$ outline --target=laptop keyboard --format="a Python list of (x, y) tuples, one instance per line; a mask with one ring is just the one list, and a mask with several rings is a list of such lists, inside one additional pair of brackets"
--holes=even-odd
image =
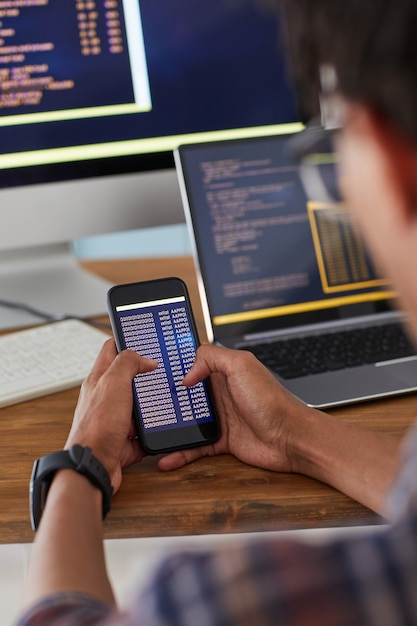
[(359, 328), (341, 331), (328, 332), (327, 334), (273, 341), (242, 348), (250, 351), (264, 364), (285, 379), (292, 379), (308, 375), (316, 374), (379, 362), (408, 357), (416, 353), (414, 348), (408, 339), (400, 323), (391, 323), (368, 328)]

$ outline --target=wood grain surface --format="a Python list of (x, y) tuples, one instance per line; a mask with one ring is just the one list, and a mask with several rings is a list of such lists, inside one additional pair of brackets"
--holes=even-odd
[[(148, 457), (141, 463), (126, 470), (122, 486), (114, 500), (112, 509), (105, 523), (105, 538), (116, 538), (263, 531), (342, 526), (379, 523), (380, 519), (367, 509), (326, 485), (300, 475), (277, 474), (247, 466), (228, 455), (198, 461), (185, 468), (168, 474), (159, 472), (156, 458)], [(1, 465), (0, 482), (0, 543), (28, 542), (33, 538), (29, 518), (29, 480), (34, 459), (62, 447), (69, 429), (78, 394), (78, 388), (1, 409), (0, 414)], [(188, 285), (201, 337), (205, 337), (193, 263), (190, 257), (167, 259), (100, 261), (84, 263), (85, 267), (115, 283), (130, 282), (174, 275), (183, 278)], [(360, 427), (402, 436), (415, 417), (416, 396), (405, 396), (336, 409), (332, 413), (347, 421)]]

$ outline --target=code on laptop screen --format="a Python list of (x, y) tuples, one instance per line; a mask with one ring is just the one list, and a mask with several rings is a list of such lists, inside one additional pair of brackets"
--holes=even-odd
[(218, 325), (333, 307), (346, 304), (386, 299), (388, 294), (386, 282), (380, 278), (344, 205), (326, 205), (307, 198), (300, 179), (299, 168), (287, 149), (288, 135), (217, 143), (212, 145), (183, 146), (182, 161), (192, 225), (213, 322)]

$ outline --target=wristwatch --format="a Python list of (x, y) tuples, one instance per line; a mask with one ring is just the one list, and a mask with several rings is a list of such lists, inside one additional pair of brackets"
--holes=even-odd
[(110, 510), (113, 490), (108, 473), (104, 466), (92, 453), (91, 448), (76, 444), (67, 450), (61, 450), (37, 459), (34, 464), (30, 484), (30, 508), (32, 529), (36, 531), (45, 507), (47, 496), (51, 483), (57, 471), (61, 469), (71, 469), (86, 477), (96, 487), (101, 490), (103, 497), (103, 520)]

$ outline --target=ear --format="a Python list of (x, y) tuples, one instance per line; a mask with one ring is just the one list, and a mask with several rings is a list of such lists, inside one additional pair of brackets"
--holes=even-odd
[(378, 148), (377, 152), (383, 161), (387, 185), (390, 189), (392, 200), (397, 211), (397, 216), (402, 218), (409, 225), (417, 220), (417, 147), (403, 132), (398, 130), (393, 124), (380, 114), (369, 108), (357, 107), (354, 117), (357, 130), (367, 137)]

